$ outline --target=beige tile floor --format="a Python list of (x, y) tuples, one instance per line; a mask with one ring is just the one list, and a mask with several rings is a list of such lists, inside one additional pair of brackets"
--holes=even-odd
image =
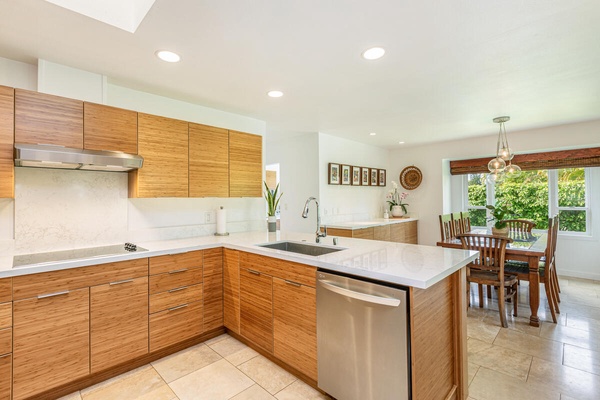
[[(542, 322), (539, 328), (529, 326), (528, 286), (525, 281), (520, 287), (520, 299), (519, 317), (509, 317), (509, 328), (501, 328), (495, 299), (487, 301), (484, 308), (471, 307), (468, 312), (469, 394), (471, 400), (530, 399), (582, 400), (589, 399), (600, 399), (600, 282), (561, 277), (561, 311), (557, 325), (552, 323), (547, 301), (543, 298), (539, 313)], [(224, 335), (62, 398), (68, 400), (124, 399), (128, 400), (217, 399), (250, 400), (274, 399), (285, 400), (324, 399), (328, 398), (246, 346), (228, 335)], [(474, 290), (471, 304), (478, 304)]]

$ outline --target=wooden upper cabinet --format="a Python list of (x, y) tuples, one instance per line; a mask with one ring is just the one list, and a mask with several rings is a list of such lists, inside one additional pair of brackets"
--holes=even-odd
[(144, 355), (148, 353), (148, 277), (140, 277), (92, 287), (90, 291), (90, 333), (91, 373), (95, 373)]
[(153, 198), (158, 197), (188, 197), (188, 122), (146, 114), (138, 113), (138, 154), (144, 158), (144, 167), (129, 173), (129, 197)]
[(19, 89), (15, 89), (15, 143), (48, 144), (83, 149), (83, 101)]
[(14, 89), (0, 85), (0, 198), (14, 198), (14, 164), (13, 160), (14, 120)]
[(262, 136), (233, 131), (229, 131), (229, 197), (262, 197)]
[(199, 124), (189, 123), (189, 197), (229, 197), (229, 134), (228, 130)]
[(137, 112), (103, 105), (85, 102), (84, 105), (84, 129), (83, 133), (84, 143), (84, 149), (93, 150), (101, 150), (120, 151), (132, 154), (137, 154)]

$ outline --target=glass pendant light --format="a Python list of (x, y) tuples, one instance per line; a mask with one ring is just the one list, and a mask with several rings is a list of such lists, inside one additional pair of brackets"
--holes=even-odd
[(500, 125), (497, 143), (496, 153), (496, 157), (489, 161), (488, 166), (490, 173), (487, 179), (489, 183), (497, 183), (504, 178), (505, 173), (511, 176), (517, 175), (521, 172), (521, 168), (511, 162), (514, 157), (514, 154), (508, 143), (505, 126), (505, 122), (510, 120), (510, 116), (501, 116), (493, 119), (493, 123), (499, 123)]

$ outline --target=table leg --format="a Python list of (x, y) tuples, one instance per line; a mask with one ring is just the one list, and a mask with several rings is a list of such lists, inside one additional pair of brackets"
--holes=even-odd
[(538, 312), (540, 300), (540, 292), (539, 290), (540, 280), (538, 268), (539, 268), (539, 257), (530, 256), (528, 261), (529, 267), (529, 296), (531, 313), (530, 320), (530, 325), (532, 326), (539, 327), (539, 321)]

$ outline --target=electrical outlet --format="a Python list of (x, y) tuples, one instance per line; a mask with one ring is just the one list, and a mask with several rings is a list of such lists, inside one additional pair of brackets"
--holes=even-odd
[(205, 217), (205, 223), (210, 223), (211, 221), (211, 214), (210, 212), (206, 212), (204, 213)]

